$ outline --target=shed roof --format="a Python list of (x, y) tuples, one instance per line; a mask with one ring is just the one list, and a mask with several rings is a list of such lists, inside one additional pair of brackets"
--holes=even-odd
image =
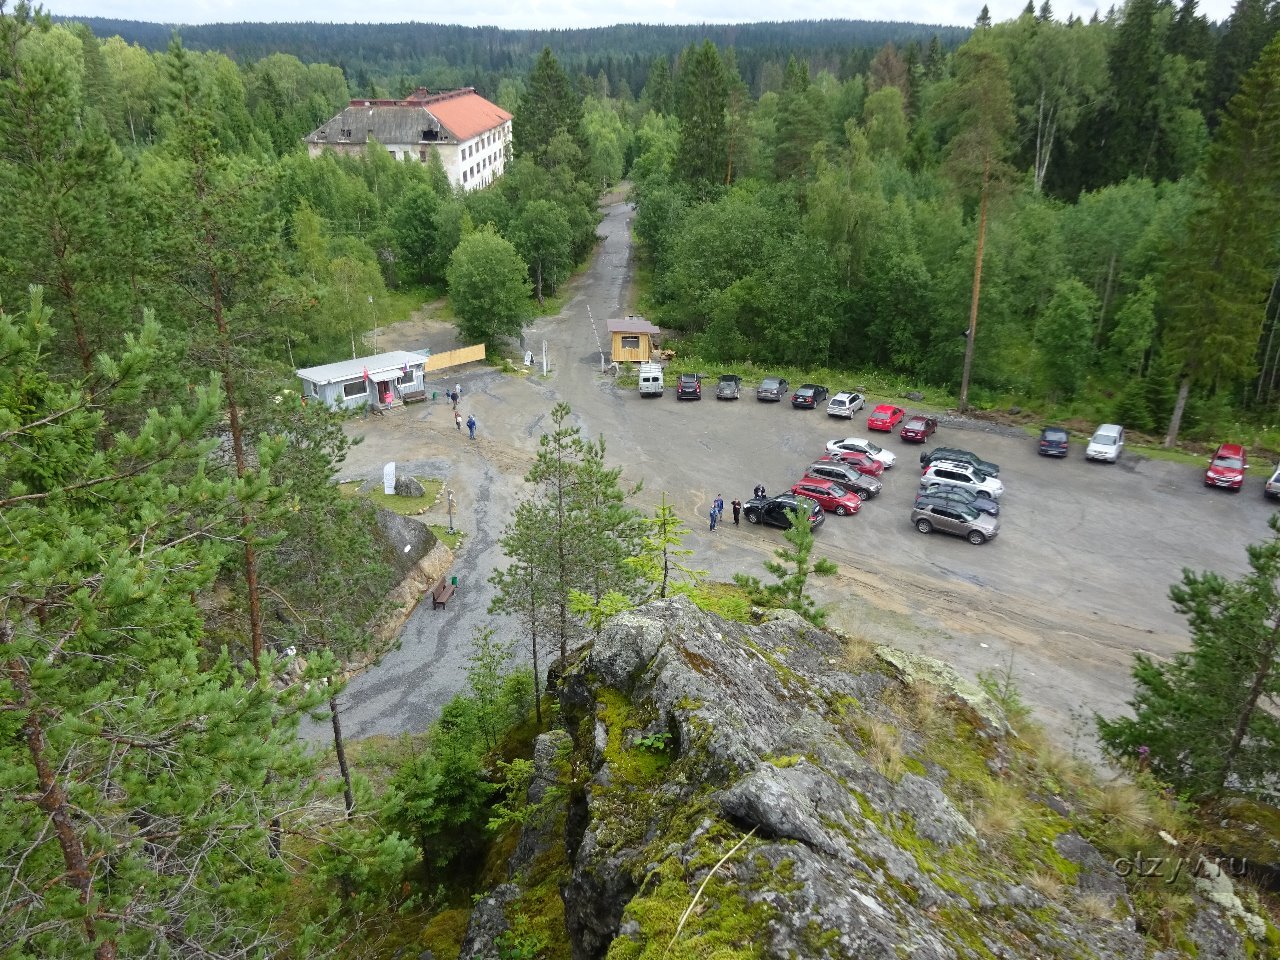
[(631, 315), (623, 318), (607, 320), (607, 330), (611, 333), (637, 333), (660, 334), (659, 328), (647, 321), (641, 316)]
[(370, 377), (376, 379), (379, 375), (391, 372), (400, 373), (406, 367), (420, 367), (425, 364), (426, 355), (405, 351), (391, 351), (391, 352), (337, 362), (296, 371), (299, 378), (318, 384), (326, 384), (360, 379), (367, 370)]

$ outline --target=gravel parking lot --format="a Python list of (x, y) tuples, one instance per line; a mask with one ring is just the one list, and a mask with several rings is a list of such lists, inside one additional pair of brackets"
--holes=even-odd
[[(781, 531), (728, 523), (709, 533), (706, 514), (715, 495), (746, 500), (757, 482), (775, 494), (790, 486), (833, 438), (866, 435), (898, 455), (897, 465), (883, 474), (884, 491), (853, 517), (829, 516), (818, 535), (819, 551), (839, 564), (840, 574), (815, 581), (815, 595), (832, 610), (832, 625), (843, 631), (940, 657), (970, 676), (1009, 664), (1024, 697), (1064, 740), (1077, 741), (1091, 712), (1117, 713), (1129, 696), (1130, 655), (1138, 649), (1165, 656), (1186, 645), (1185, 622), (1171, 609), (1167, 589), (1185, 567), (1235, 574), (1247, 568), (1244, 545), (1266, 537), (1272, 506), (1261, 494), (1265, 465), (1258, 463), (1239, 495), (1202, 487), (1202, 470), (1126, 453), (1116, 465), (1085, 462), (1081, 439), (1066, 460), (1039, 457), (1034, 438), (974, 421), (946, 418), (930, 444), (963, 447), (1000, 464), (1004, 487), (998, 539), (977, 548), (959, 537), (919, 534), (909, 521), (922, 447), (889, 434), (867, 434), (865, 410), (849, 421), (754, 400), (754, 385), (737, 401), (716, 401), (712, 369), (700, 401), (676, 401), (673, 388), (679, 361), (668, 368), (666, 396), (647, 400), (601, 373), (593, 322), (603, 338), (604, 319), (624, 313), (630, 272), (629, 207), (608, 207), (597, 257), (560, 316), (541, 321), (525, 337), (536, 353), (545, 339), (552, 368), (549, 378), (504, 376), (486, 367), (462, 372), (463, 405), (482, 425), (474, 443), (454, 431), (447, 406), (427, 405), (352, 426), (365, 439), (345, 464), (344, 476), (376, 476), (387, 458), (425, 466), (459, 490), (458, 523), (471, 534), (457, 558), (464, 585), (446, 612), (420, 606), (406, 626), (402, 649), (354, 683), (346, 696), (347, 728), (353, 736), (423, 729), (461, 682), (474, 629), (489, 622), (487, 575), (502, 560), (494, 544), (516, 501), (552, 403), (566, 399), (586, 434), (606, 438), (610, 461), (623, 465), (625, 480), (644, 483), (637, 502), (651, 507), (664, 492), (688, 525), (694, 563), (721, 580), (739, 571), (762, 575), (761, 563), (782, 541)], [(1091, 753), (1088, 734), (1075, 745)], [(394, 327), (380, 342), (394, 344)]]

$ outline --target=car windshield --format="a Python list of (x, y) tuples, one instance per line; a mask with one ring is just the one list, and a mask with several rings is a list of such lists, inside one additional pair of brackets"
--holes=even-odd
[(825, 492), (830, 496), (838, 498), (843, 497), (847, 494), (847, 491), (839, 485), (833, 482), (830, 485)]
[(778, 386), (778, 381), (775, 379), (769, 378), (762, 381), (760, 385), (760, 389), (776, 389)]
[(1092, 442), (1097, 445), (1102, 445), (1106, 446), (1115, 445), (1116, 441), (1115, 435), (1105, 434), (1094, 435)]
[(1214, 466), (1232, 469), (1241, 469), (1243, 465), (1242, 461), (1239, 457), (1220, 455), (1215, 458), (1213, 462)]
[(912, 418), (905, 426), (910, 429), (916, 429), (924, 427), (924, 420), (919, 418)]
[(1067, 435), (1065, 431), (1053, 430), (1046, 430), (1043, 435), (1046, 440), (1057, 442), (1067, 441)]
[(812, 388), (802, 387), (797, 390), (797, 396), (811, 396), (814, 392)]
[(952, 505), (951, 509), (955, 510), (958, 513), (966, 520), (970, 522), (974, 522), (979, 518), (980, 514), (976, 509), (966, 505)]

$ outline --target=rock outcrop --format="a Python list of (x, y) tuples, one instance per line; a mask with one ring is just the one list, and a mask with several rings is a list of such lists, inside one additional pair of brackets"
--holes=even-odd
[[(617, 616), (560, 680), (562, 719), (572, 738), (577, 781), (565, 793), (559, 887), (573, 960), (688, 956), (942, 960), (1052, 957), (1108, 960), (1195, 955), (1244, 959), (1247, 931), (1202, 899), (1194, 898), (1184, 948), (1164, 949), (1138, 927), (1126, 885), (1106, 858), (1033, 790), (1009, 782), (1010, 769), (1036, 772), (1025, 745), (1012, 735), (998, 705), (937, 663), (888, 651), (863, 653), (787, 611), (769, 614), (756, 626), (727, 621), (675, 598)], [(537, 851), (546, 847), (545, 827), (521, 843), (513, 883), (537, 883)], [(473, 938), (462, 957), (497, 956)], [(543, 767), (561, 742), (539, 741)], [(494, 930), (492, 908), (479, 919)]]

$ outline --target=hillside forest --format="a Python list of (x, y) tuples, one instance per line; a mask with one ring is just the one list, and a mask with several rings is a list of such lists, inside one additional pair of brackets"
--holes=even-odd
[[(377, 148), (362, 158), (308, 157), (300, 139), (362, 89), (402, 95), (440, 73), (409, 55), (356, 78), (305, 49), (191, 50), (175, 35), (160, 50), (0, 2), (0, 660), (0, 957), (295, 956), (376, 954), (379, 917), (458, 904), (452, 881), (519, 812), (503, 805), (522, 781), (514, 754), (487, 763), (513, 725), (544, 726), (539, 674), (508, 669), (516, 640), (480, 637), (467, 688), (448, 708), (431, 743), (372, 779), (302, 750), (296, 729), (308, 715), (341, 731), (336, 701), (346, 665), (365, 656), (397, 566), (368, 504), (331, 483), (349, 443), (339, 419), (296, 395), (295, 369), (358, 354), (371, 327), (443, 295), (463, 337), (501, 344), (554, 298), (593, 249), (600, 193), (630, 179), (647, 312), (707, 360), (873, 372), (988, 404), (1005, 397), (1203, 438), (1240, 421), (1269, 424), (1277, 390), (1276, 290), (1280, 184), (1280, 45), (1276, 6), (1242, 0), (1226, 24), (1212, 26), (1185, 4), (1135, 0), (1100, 19), (1058, 21), (1047, 3), (1003, 24), (983, 14), (964, 36), (907, 25), (867, 46), (836, 49), (824, 26), (774, 24), (748, 52), (676, 32), (678, 51), (646, 53), (643, 72), (619, 53), (630, 32), (565, 36), (526, 56), (456, 67), (514, 115), (514, 154), (503, 177), (482, 191), (454, 192), (440, 163), (399, 163)], [(572, 434), (561, 410), (540, 485), (573, 466), (611, 527), (591, 570), (544, 570), (532, 507), (503, 552), (532, 559), (512, 573), (554, 579), (562, 592), (608, 568), (631, 601), (653, 589), (624, 556), (648, 557), (646, 570), (678, 567), (678, 522), (630, 513), (599, 448)], [(564, 597), (560, 637), (593, 621), (603, 598), (571, 612)]]

